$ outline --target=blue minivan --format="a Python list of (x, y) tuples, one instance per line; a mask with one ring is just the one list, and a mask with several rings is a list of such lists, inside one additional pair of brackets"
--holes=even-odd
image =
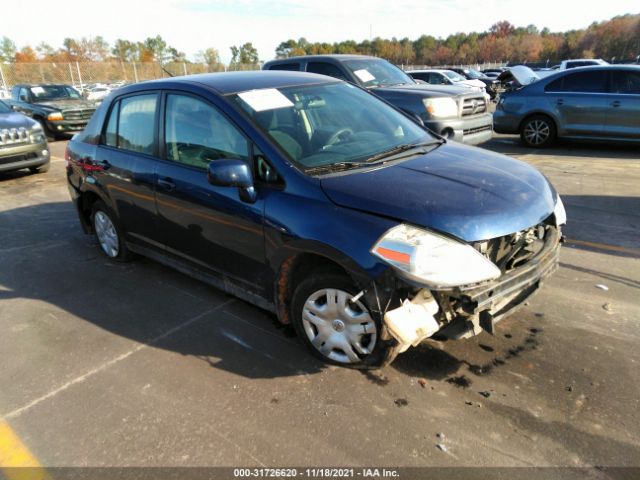
[(493, 330), (496, 322), (525, 302), (557, 267), (561, 232), (566, 217), (560, 197), (542, 174), (524, 162), (436, 137), (406, 114), (358, 86), (325, 76), (298, 72), (264, 71), (199, 75), (145, 82), (120, 89), (103, 102), (84, 131), (69, 142), (66, 154), (69, 189), (85, 233), (94, 233), (104, 254), (115, 261), (125, 261), (134, 253), (147, 256), (202, 280), (276, 314), (280, 322), (293, 325), (301, 339), (313, 353), (326, 362), (358, 368), (376, 368), (391, 362), (397, 354), (429, 337), (455, 339)]

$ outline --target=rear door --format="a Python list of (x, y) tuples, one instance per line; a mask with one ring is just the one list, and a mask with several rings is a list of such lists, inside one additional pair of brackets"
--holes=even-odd
[(608, 97), (608, 104), (609, 108), (606, 117), (606, 134), (614, 137), (640, 139), (640, 69), (633, 70), (612, 70), (611, 73), (610, 95)]
[(132, 243), (158, 247), (156, 240), (155, 176), (157, 143), (156, 139), (159, 96), (158, 92), (144, 92), (123, 97), (112, 104), (103, 136), (96, 150), (95, 160), (100, 171), (99, 182), (111, 201), (128, 241)]
[(559, 128), (564, 129), (564, 133), (568, 135), (581, 135), (602, 136), (605, 132), (606, 113), (608, 108), (607, 91), (607, 70), (594, 70), (571, 73), (547, 85), (545, 90), (547, 99), (560, 121)]
[(263, 200), (259, 194), (256, 203), (247, 203), (240, 200), (238, 188), (214, 186), (208, 182), (207, 170), (210, 162), (226, 158), (236, 158), (249, 162), (251, 155), (250, 142), (228, 117), (217, 107), (201, 98), (184, 93), (167, 92), (165, 96), (164, 118), (162, 124), (164, 157), (159, 161), (157, 173), (157, 203), (161, 240), (168, 252), (198, 268), (219, 272), (245, 282), (258, 292), (262, 287), (265, 264), (263, 226)]

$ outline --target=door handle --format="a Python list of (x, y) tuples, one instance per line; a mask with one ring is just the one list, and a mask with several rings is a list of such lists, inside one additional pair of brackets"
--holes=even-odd
[(615, 107), (619, 107), (621, 104), (622, 103), (618, 100), (611, 102), (611, 106)]
[(562, 99), (558, 99), (556, 102), (557, 105), (560, 106), (564, 104), (564, 100)]
[(157, 181), (157, 185), (161, 187), (163, 189), (168, 192), (175, 190), (176, 186), (170, 179), (158, 179)]

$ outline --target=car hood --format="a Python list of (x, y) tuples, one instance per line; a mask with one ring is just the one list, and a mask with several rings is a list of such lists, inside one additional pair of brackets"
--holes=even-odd
[(557, 194), (545, 177), (534, 168), (523, 162), (481, 149), (448, 142), (430, 152), (409, 160), (366, 170), (354, 170), (321, 178), (321, 185), (328, 198), (337, 205), (395, 219), (449, 234), (468, 242), (484, 240), (510, 234), (540, 223), (553, 212)]
[(421, 95), (426, 97), (441, 96), (445, 96), (449, 97), (469, 93), (469, 89), (466, 87), (460, 87), (448, 85), (444, 86), (425, 84), (419, 84), (405, 84), (390, 86), (371, 88), (372, 92), (379, 94), (395, 94), (399, 93), (404, 94), (408, 93)]
[(33, 128), (37, 123), (36, 121), (30, 118), (23, 114), (16, 112), (12, 112), (10, 113), (4, 113), (0, 114), (0, 130), (9, 129), (15, 128), (16, 129), (23, 127), (28, 130)]
[(40, 106), (49, 107), (58, 110), (88, 109), (95, 109), (96, 105), (93, 101), (89, 101), (80, 99), (61, 99), (57, 100), (41, 101), (34, 104)]

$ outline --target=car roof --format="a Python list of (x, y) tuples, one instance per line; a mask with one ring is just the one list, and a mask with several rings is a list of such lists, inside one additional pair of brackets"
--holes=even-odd
[(328, 54), (326, 55), (309, 55), (290, 57), (283, 59), (277, 59), (266, 62), (268, 64), (289, 63), (293, 61), (310, 60), (335, 60), (339, 61), (356, 60), (368, 59), (375, 60), (379, 60), (386, 61), (378, 57), (365, 55), (349, 54)]
[(447, 71), (451, 71), (448, 69), (420, 69), (418, 70), (408, 70), (404, 72), (407, 73), (443, 73), (443, 74)]
[(200, 74), (168, 78), (143, 82), (127, 86), (117, 91), (126, 93), (153, 86), (160, 88), (165, 88), (191, 84), (203, 85), (223, 95), (247, 91), (256, 89), (283, 88), (294, 86), (331, 83), (338, 83), (342, 81), (322, 75), (310, 73), (278, 70), (272, 71), (254, 71), (227, 72)]

